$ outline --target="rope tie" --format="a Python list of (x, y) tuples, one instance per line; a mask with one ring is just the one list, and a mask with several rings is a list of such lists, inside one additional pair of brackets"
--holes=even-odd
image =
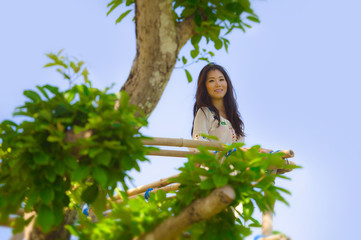
[(87, 207), (85, 207), (82, 212), (84, 215), (89, 216), (89, 208)]
[(150, 197), (150, 194), (149, 193), (154, 189), (152, 188), (148, 188), (145, 193), (144, 197), (147, 201)]
[(259, 239), (268, 237), (270, 235), (258, 235), (256, 236), (255, 236), (254, 240), (259, 240)]

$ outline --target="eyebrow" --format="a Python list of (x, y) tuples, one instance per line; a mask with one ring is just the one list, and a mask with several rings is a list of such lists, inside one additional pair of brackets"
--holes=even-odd
[[(217, 77), (207, 77), (207, 79), (215, 79)], [(218, 78), (226, 78), (223, 76), (218, 76)]]

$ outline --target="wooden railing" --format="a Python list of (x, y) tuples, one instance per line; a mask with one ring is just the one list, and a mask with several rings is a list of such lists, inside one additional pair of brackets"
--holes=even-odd
[[(235, 191), (228, 185), (215, 189), (210, 195), (205, 198), (196, 200), (189, 206), (181, 212), (178, 216), (168, 219), (155, 228), (153, 231), (144, 235), (140, 239), (172, 239), (186, 229), (192, 224), (196, 222), (210, 218), (220, 212), (230, 204), (235, 198)], [(223, 143), (214, 141), (201, 141), (178, 138), (155, 138), (147, 140), (143, 140), (144, 145), (160, 146), (183, 147), (196, 149), (197, 147), (202, 146), (208, 147), (215, 150), (222, 150), (226, 146)], [(137, 197), (139, 195), (144, 195), (149, 188), (153, 188), (152, 192), (156, 192), (157, 190), (161, 189), (167, 192), (177, 190), (180, 185), (181, 184), (170, 181), (170, 179), (177, 177), (178, 174), (172, 176), (158, 180), (158, 181), (134, 188), (127, 191), (128, 196), (131, 198)], [(197, 153), (197, 150), (191, 151), (167, 150), (161, 149), (160, 150), (152, 151), (147, 155), (159, 156), (178, 157), (186, 157)], [(262, 230), (262, 234), (269, 235), (272, 233), (272, 213), (268, 212), (263, 214)], [(283, 150), (279, 152), (285, 153), (284, 154), (283, 158), (290, 158), (294, 157), (294, 152), (291, 150)], [(24, 215), (23, 209), (19, 209), (17, 214), (21, 216)], [(11, 218), (8, 223), (0, 225), (3, 226), (10, 226), (9, 224), (13, 218)], [(266, 239), (282, 239), (274, 235), (273, 238), (263, 238)], [(291, 161), (287, 160), (287, 164), (296, 165)], [(118, 195), (114, 196), (117, 201), (121, 201)], [(240, 148), (241, 150), (245, 151), (249, 150), (246, 148)], [(266, 149), (260, 149), (261, 152)], [(285, 170), (284, 172), (291, 171), (289, 170)], [(190, 215), (189, 211), (193, 211)], [(169, 229), (166, 231), (161, 229)], [(168, 230), (172, 228), (172, 232)]]

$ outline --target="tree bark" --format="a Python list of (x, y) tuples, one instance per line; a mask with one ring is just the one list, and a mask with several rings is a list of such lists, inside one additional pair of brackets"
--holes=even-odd
[(136, 55), (128, 78), (121, 90), (125, 90), (130, 96), (130, 103), (136, 105), (141, 108), (148, 117), (157, 105), (168, 82), (177, 60), (179, 52), (186, 42), (192, 37), (195, 24), (192, 16), (179, 23), (174, 22), (172, 11), (172, 0), (137, 0), (135, 3), (136, 44)]

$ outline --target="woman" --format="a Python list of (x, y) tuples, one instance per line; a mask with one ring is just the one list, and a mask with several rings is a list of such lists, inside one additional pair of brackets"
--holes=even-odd
[[(235, 100), (233, 88), (230, 78), (224, 68), (214, 63), (208, 63), (201, 71), (199, 75), (196, 94), (195, 98), (196, 98), (193, 111), (194, 117), (192, 129), (192, 136), (194, 140), (210, 140), (200, 135), (203, 134), (216, 136), (221, 143), (231, 144), (237, 142), (244, 142), (244, 124), (238, 111), (237, 104)], [(272, 152), (272, 150), (260, 148), (260, 152), (268, 153)], [(270, 170), (276, 170), (273, 166)], [(288, 170), (285, 170), (278, 173), (283, 173)], [(286, 164), (288, 165), (289, 161), (287, 160)]]
[(230, 78), (224, 68), (219, 65), (212, 63), (205, 66), (201, 71), (199, 75), (194, 107), (193, 111), (194, 117), (192, 131), (192, 136), (194, 140), (209, 140), (200, 135), (202, 134), (217, 136), (220, 142), (228, 144), (236, 142), (244, 142), (244, 124), (237, 109), (237, 104), (235, 100), (233, 88)]

